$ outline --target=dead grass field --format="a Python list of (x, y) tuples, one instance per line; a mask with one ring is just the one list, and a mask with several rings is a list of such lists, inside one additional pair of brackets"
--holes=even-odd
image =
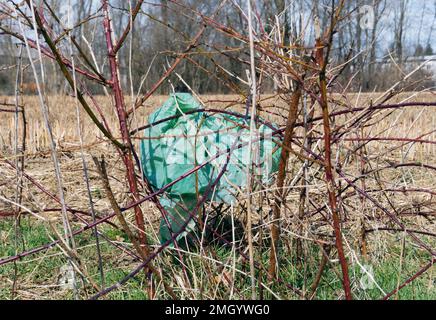
[[(58, 151), (61, 156), (61, 165), (67, 191), (67, 202), (76, 205), (80, 208), (86, 207), (86, 203), (79, 203), (86, 198), (83, 182), (80, 155), (80, 141), (77, 131), (76, 106), (73, 98), (66, 96), (50, 96), (48, 105), (50, 112), (52, 128)], [(52, 187), (52, 191), (56, 193), (55, 180), (50, 155), (49, 142), (40, 110), (38, 98), (34, 96), (24, 96), (22, 103), (25, 107), (27, 123), (26, 154), (26, 169), (29, 175), (39, 178), (44, 186)], [(436, 142), (436, 114), (433, 108), (412, 107), (396, 111), (388, 110), (379, 114), (366, 134), (386, 138), (408, 137), (415, 138), (427, 133), (423, 139)], [(432, 165), (436, 163), (436, 144), (408, 144), (400, 148), (395, 147), (403, 143), (388, 141), (373, 141), (368, 146), (368, 154), (385, 153), (384, 160), (395, 162), (414, 161)], [(103, 135), (81, 109), (81, 123), (86, 156), (103, 155), (113, 165), (111, 174), (118, 179), (113, 181), (119, 184), (121, 190), (126, 183), (121, 171), (116, 165), (120, 160), (109, 143), (103, 139)], [(0, 148), (4, 159), (14, 160), (12, 147), (14, 143), (14, 117), (12, 113), (3, 115), (0, 119)], [(286, 103), (274, 97), (265, 96), (260, 104), (265, 111), (261, 113), (262, 117), (278, 125), (283, 125), (284, 119), (278, 115), (287, 113)], [(200, 98), (210, 108), (224, 108), (243, 113), (244, 104), (236, 104), (232, 101), (238, 101), (238, 97), (222, 95), (205, 95)], [(136, 128), (147, 123), (147, 116), (163, 103), (169, 97), (165, 96), (155, 96), (148, 100), (147, 104), (134, 115), (130, 128)], [(115, 131), (118, 127), (118, 121), (110, 99), (100, 95), (97, 99), (102, 108), (110, 127)], [(422, 93), (416, 96), (412, 93), (405, 93), (393, 99), (392, 103), (413, 101), (424, 102), (436, 99), (436, 93)], [(368, 105), (370, 100), (377, 98), (377, 94), (358, 94), (347, 97), (356, 107)], [(427, 175), (423, 177), (416, 177), (412, 179), (427, 180), (426, 185), (431, 188), (436, 184), (436, 177)], [(335, 124), (339, 125), (349, 118), (340, 115)], [(0, 101), (12, 103), (13, 97), (0, 97)], [(14, 172), (3, 172), (3, 177), (8, 181), (8, 175), (13, 176)], [(342, 107), (335, 105), (330, 107), (332, 112)], [(141, 132), (135, 136), (137, 145), (141, 137)], [(118, 192), (116, 183), (113, 191)], [(41, 198), (41, 202), (46, 206), (45, 200)], [(132, 103), (128, 97), (126, 103)]]
[[(436, 114), (432, 108), (416, 107), (411, 107), (394, 112), (387, 118), (377, 121), (393, 110), (390, 110), (379, 114), (379, 118), (374, 119), (375, 125), (368, 134), (375, 135), (379, 134), (384, 137), (393, 137), (406, 136), (410, 138), (416, 137), (433, 130), (436, 126)], [(80, 146), (77, 128), (75, 100), (71, 97), (65, 96), (49, 96), (49, 107), (53, 132), (59, 151), (64, 152), (77, 150)], [(28, 128), (27, 137), (27, 156), (32, 157), (41, 156), (49, 150), (48, 139), (40, 110), (38, 96), (24, 96), (22, 103), (25, 107)], [(263, 96), (260, 105), (264, 108), (260, 115), (270, 121), (279, 125), (285, 121), (279, 115), (285, 116), (287, 111), (287, 103), (272, 96)], [(207, 95), (200, 97), (208, 108), (224, 108), (243, 113), (244, 103), (234, 104), (241, 99), (236, 96), (216, 95)], [(13, 138), (14, 118), (13, 114), (2, 114), (0, 121), (0, 149), (7, 154), (13, 144)], [(92, 148), (102, 144), (102, 134), (81, 109), (81, 124), (83, 128), (83, 137), (86, 148)], [(148, 115), (163, 103), (169, 97), (165, 96), (154, 96), (148, 100), (145, 106), (136, 112), (130, 125), (132, 129), (146, 124)], [(434, 101), (436, 97), (436, 93), (430, 92), (426, 93), (404, 93), (392, 99), (390, 103), (408, 102), (413, 101), (419, 102)], [(95, 98), (101, 106), (109, 124), (114, 129), (118, 128), (118, 122), (114, 108), (111, 104), (110, 98), (99, 96)], [(361, 106), (368, 106), (371, 100), (376, 100), (379, 94), (352, 94), (346, 97), (350, 105)], [(430, 155), (434, 155), (434, 145), (414, 145), (409, 152), (418, 159), (420, 156), (423, 161)], [(13, 97), (0, 97), (0, 101), (13, 103)], [(332, 104), (330, 108), (331, 112), (338, 110), (341, 106)], [(428, 140), (435, 140), (436, 132), (426, 136)], [(348, 118), (344, 116), (338, 118), (336, 123), (339, 124)], [(127, 105), (131, 104), (131, 99), (126, 97)], [(340, 100), (345, 98), (337, 96), (336, 99)]]

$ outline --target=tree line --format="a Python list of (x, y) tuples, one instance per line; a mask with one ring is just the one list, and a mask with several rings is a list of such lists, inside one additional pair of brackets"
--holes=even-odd
[[(385, 90), (416, 66), (406, 62), (410, 56), (433, 56), (433, 31), (436, 19), (436, 1), (402, 0), (395, 1), (383, 0), (350, 0), (345, 3), (344, 27), (338, 31), (333, 40), (332, 58), (340, 70), (339, 83), (356, 91)], [(138, 15), (127, 45), (119, 51), (119, 60), (122, 85), (133, 93), (144, 92), (158, 80), (176, 58), (188, 47), (202, 23), (201, 18), (195, 13), (199, 12), (205, 17), (211, 16), (223, 0), (202, 1), (198, 0), (173, 1), (169, 0), (157, 0), (143, 5)], [(172, 91), (182, 79), (197, 93), (239, 93), (247, 88), (239, 79), (247, 79), (249, 47), (213, 28), (208, 27), (197, 44), (177, 67), (176, 71), (158, 93), (165, 94)], [(276, 42), (287, 47), (290, 57), (296, 43), (309, 50), (314, 40), (317, 23), (323, 31), (328, 25), (332, 0), (293, 1), (281, 0), (259, 1), (255, 2), (257, 40), (262, 42), (272, 28), (281, 28), (283, 36)], [(71, 1), (71, 8), (64, 1), (44, 0), (38, 2), (53, 10), (65, 25), (70, 24), (72, 35), (82, 50), (104, 74), (109, 72), (102, 26), (99, 22), (102, 17), (99, 2), (89, 0)], [(14, 76), (10, 69), (16, 62), (19, 49), (11, 37), (0, 37), (1, 50), (0, 75), (0, 94), (14, 94)], [(246, 0), (227, 0), (217, 12), (216, 21), (229, 29), (244, 33), (248, 28), (244, 13)], [(114, 33), (119, 36), (125, 25), (129, 23), (129, 13), (136, 1), (113, 0), (109, 2), (112, 7)], [(46, 90), (51, 93), (65, 93), (68, 87), (53, 60), (46, 59), (45, 63), (51, 79), (46, 83)], [(409, 82), (402, 84), (411, 90), (434, 87), (434, 74), (424, 68), (412, 76)], [(9, 30), (18, 29), (13, 19), (0, 20), (0, 27)], [(273, 82), (266, 79), (262, 83), (266, 91), (274, 91)], [(58, 26), (52, 31), (62, 34), (63, 30)], [(33, 82), (30, 73), (25, 78), (25, 82)], [(416, 84), (417, 79), (423, 80)]]

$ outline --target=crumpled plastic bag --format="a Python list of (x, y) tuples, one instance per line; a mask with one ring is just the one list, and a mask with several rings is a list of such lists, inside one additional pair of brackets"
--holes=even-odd
[[(231, 203), (237, 201), (238, 192), (246, 187), (249, 158), (248, 142), (250, 138), (249, 120), (232, 115), (202, 112), (191, 112), (202, 108), (201, 104), (190, 93), (175, 93), (159, 108), (149, 116), (148, 122), (151, 124), (170, 117), (175, 118), (146, 128), (140, 146), (141, 165), (144, 175), (155, 189), (159, 189), (175, 180), (188, 171), (208, 161), (206, 165), (196, 172), (176, 183), (166, 190), (165, 197), (161, 197), (160, 201), (163, 207), (168, 211), (169, 215), (161, 221), (160, 234), (160, 239), (162, 243), (170, 239), (172, 233), (176, 233), (189, 217), (189, 213), (194, 209), (197, 202), (220, 173), (227, 160), (225, 151), (230, 149), (234, 146), (243, 146), (232, 150), (230, 159), (225, 173), (208, 197), (208, 201)], [(252, 157), (254, 164), (254, 174), (265, 184), (271, 183), (272, 174), (277, 170), (280, 155), (280, 148), (273, 142), (272, 137), (273, 130), (265, 125), (259, 125), (257, 132), (253, 135), (252, 150)], [(192, 220), (185, 231), (176, 239), (180, 239), (195, 228), (195, 224)], [(223, 153), (219, 158), (211, 159), (219, 153)]]

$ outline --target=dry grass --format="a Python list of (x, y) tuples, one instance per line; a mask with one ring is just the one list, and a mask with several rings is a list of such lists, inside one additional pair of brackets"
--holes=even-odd
[[(383, 118), (388, 112), (380, 113), (374, 121), (375, 124), (368, 133), (375, 137), (379, 132), (382, 137), (417, 137), (436, 128), (436, 115), (432, 108), (412, 107), (397, 111), (387, 118)], [(52, 127), (58, 150), (63, 152), (76, 151), (80, 146), (76, 121), (76, 111), (74, 98), (67, 96), (50, 96), (48, 100)], [(28, 126), (27, 139), (27, 157), (37, 157), (49, 153), (48, 137), (44, 126), (37, 96), (24, 96), (22, 102), (25, 107)], [(282, 124), (285, 120), (276, 114), (286, 116), (285, 108), (287, 108), (286, 102), (279, 99), (274, 96), (263, 96), (260, 103), (264, 111), (260, 113), (264, 118), (278, 124)], [(13, 143), (14, 117), (12, 113), (3, 114), (0, 120), (0, 150), (8, 154)], [(241, 100), (237, 96), (215, 95), (205, 95), (200, 98), (211, 108), (225, 108), (237, 111), (243, 111), (244, 103), (236, 104), (232, 101)], [(81, 117), (84, 143), (89, 148), (104, 144), (101, 133), (82, 110)], [(131, 128), (139, 127), (147, 122), (147, 115), (152, 112), (166, 100), (168, 96), (154, 96), (148, 100), (146, 105), (138, 110), (132, 119)], [(95, 98), (101, 106), (111, 128), (118, 129), (118, 120), (110, 98), (99, 96)], [(417, 94), (411, 93), (402, 93), (389, 102), (396, 103), (414, 101), (419, 102), (434, 101), (436, 93), (430, 92)], [(376, 99), (379, 95), (363, 93), (359, 95), (353, 94), (346, 97), (348, 105), (367, 106), (369, 102)], [(435, 155), (435, 146), (428, 145), (414, 145), (410, 151), (419, 161)], [(0, 96), (0, 102), (14, 103), (13, 97)], [(435, 141), (436, 133), (432, 133), (426, 139)], [(335, 124), (341, 124), (347, 117), (340, 117)], [(342, 107), (338, 105), (330, 107), (332, 112)], [(128, 106), (131, 102), (130, 98), (125, 98)], [(339, 96), (334, 97), (339, 100), (345, 99)]]

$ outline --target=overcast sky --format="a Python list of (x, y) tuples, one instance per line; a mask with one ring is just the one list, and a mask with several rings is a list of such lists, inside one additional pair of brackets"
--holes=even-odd
[[(419, 42), (425, 47), (429, 41), (435, 51), (436, 49), (436, 27), (435, 23), (436, 7), (436, 0), (409, 0), (408, 8), (408, 12), (406, 24), (406, 45), (414, 47)], [(384, 23), (387, 25), (392, 25), (395, 7), (390, 10), (390, 12), (384, 16)], [(391, 30), (388, 32), (384, 32), (383, 36), (391, 40), (393, 35)], [(399, 0), (387, 0), (393, 3), (399, 3)], [(386, 48), (389, 47), (387, 43)]]

